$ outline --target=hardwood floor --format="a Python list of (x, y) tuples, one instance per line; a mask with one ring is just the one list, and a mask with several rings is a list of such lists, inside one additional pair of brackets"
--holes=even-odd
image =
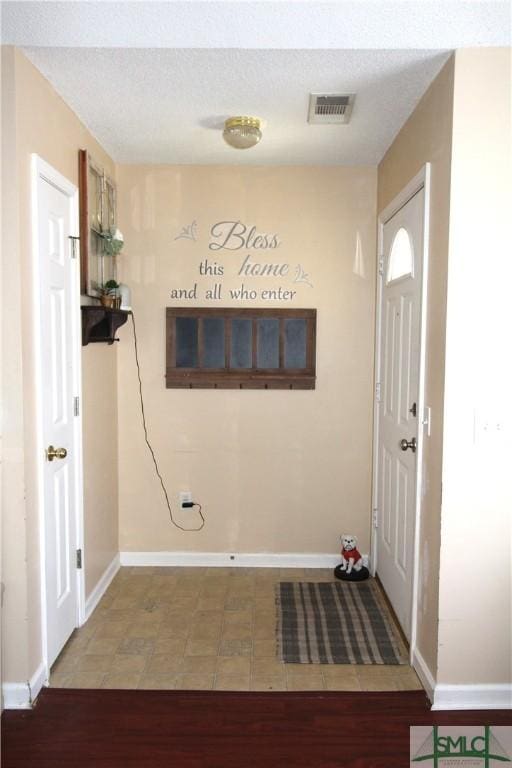
[(409, 725), (473, 725), (477, 724), (512, 725), (512, 712), (431, 711), (423, 691), (344, 693), (276, 693), (90, 690), (44, 689), (32, 711), (5, 711), (2, 716), (2, 768), (180, 768), (399, 768), (409, 765)]

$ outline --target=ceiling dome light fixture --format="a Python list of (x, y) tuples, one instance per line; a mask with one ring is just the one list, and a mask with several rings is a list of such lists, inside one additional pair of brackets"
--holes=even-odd
[(259, 118), (247, 116), (235, 116), (227, 119), (224, 126), (223, 137), (227, 144), (236, 149), (247, 149), (256, 145), (262, 139), (261, 122)]

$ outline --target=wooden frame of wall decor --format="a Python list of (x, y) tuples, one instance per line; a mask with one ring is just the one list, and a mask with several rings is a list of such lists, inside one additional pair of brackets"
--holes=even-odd
[(116, 226), (117, 216), (116, 184), (95, 161), (86, 150), (79, 150), (79, 224), (80, 246), (80, 286), (81, 294), (97, 298), (100, 294), (98, 288), (109, 279), (115, 279), (116, 268), (115, 257), (105, 254), (103, 244), (103, 233)]
[(226, 308), (182, 308), (166, 308), (166, 388), (257, 389), (314, 389), (316, 378), (316, 309), (248, 309)]

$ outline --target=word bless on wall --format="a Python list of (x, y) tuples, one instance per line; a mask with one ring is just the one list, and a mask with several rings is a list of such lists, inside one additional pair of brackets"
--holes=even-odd
[[(227, 276), (227, 268), (231, 278), (240, 277), (240, 284), (226, 290), (222, 279), (207, 288), (199, 286), (198, 282), (187, 288), (172, 288), (170, 298), (178, 300), (191, 300), (204, 299), (208, 301), (221, 301), (227, 298), (234, 300), (293, 301), (298, 291), (281, 283), (302, 284), (312, 287), (309, 276), (300, 264), (293, 264), (271, 257), (283, 243), (277, 234), (260, 232), (254, 225), (247, 225), (238, 220), (219, 221), (212, 225), (209, 232), (208, 250), (212, 253), (198, 263), (198, 272), (201, 277), (222, 278)], [(189, 240), (198, 242), (198, 225), (195, 221), (183, 228), (175, 240)], [(238, 260), (230, 259), (227, 267), (219, 258), (227, 255), (238, 256)], [(275, 281), (279, 284), (270, 287), (261, 285), (262, 279)]]

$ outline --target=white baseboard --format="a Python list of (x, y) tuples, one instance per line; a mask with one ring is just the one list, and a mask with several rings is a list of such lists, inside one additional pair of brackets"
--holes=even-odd
[(412, 652), (411, 664), (417, 673), (428, 697), (431, 702), (434, 700), (435, 680), (433, 675), (424, 658), (416, 647)]
[(31, 709), (31, 702), (30, 691), (28, 682), (22, 683), (2, 683), (3, 705), (4, 709)]
[[(30, 709), (41, 689), (47, 681), (47, 673), (45, 665), (42, 661), (38, 668), (29, 681), (14, 683), (7, 682), (2, 685), (3, 703), (4, 709)], [(85, 605), (85, 622), (89, 618), (119, 569), (120, 565), (120, 556), (116, 555), (103, 574), (87, 599)]]
[(3, 701), (3, 709), (30, 709), (34, 700), (35, 700), (41, 689), (47, 680), (46, 667), (42, 661), (36, 671), (29, 681), (17, 683), (3, 683), (2, 687)]
[(118, 553), (105, 570), (94, 588), (86, 600), (85, 605), (85, 610), (84, 623), (88, 620), (120, 568), (120, 557)]
[(320, 553), (316, 554), (292, 553), (234, 553), (184, 552), (154, 551), (152, 552), (120, 552), (120, 562), (122, 566), (196, 566), (219, 567), (297, 568), (333, 568), (341, 562), (340, 554)]
[(512, 709), (512, 684), (491, 684), (457, 685), (439, 684), (435, 686), (433, 699), (432, 710), (469, 710)]
[(33, 702), (37, 697), (42, 688), (48, 681), (48, 677), (46, 665), (42, 661), (35, 673), (31, 678), (29, 682), (30, 692), (30, 701)]

